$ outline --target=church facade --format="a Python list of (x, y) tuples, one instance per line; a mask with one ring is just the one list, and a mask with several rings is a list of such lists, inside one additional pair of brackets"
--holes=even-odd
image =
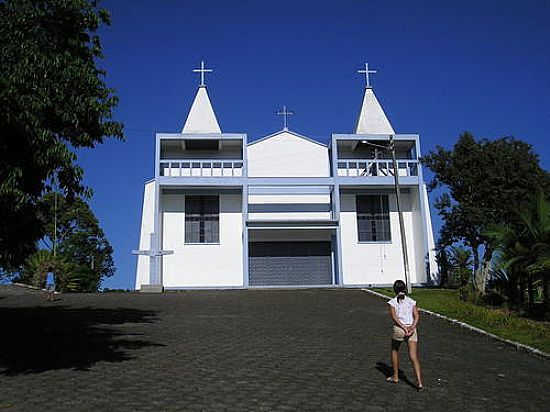
[[(405, 279), (405, 273), (412, 285), (426, 285), (436, 274), (433, 237), (426, 189), (422, 176), (419, 135), (413, 134), (396, 134), (369, 84), (367, 67), (367, 82), (354, 134), (332, 134), (328, 144), (324, 144), (290, 130), (286, 127), (270, 135), (248, 143), (246, 134), (222, 132), (209, 98), (203, 77), (181, 133), (156, 133), (155, 177), (145, 184), (141, 227), (135, 288), (144, 291), (203, 288), (302, 287), (362, 287), (390, 285), (397, 279)], [(397, 197), (395, 170), (400, 193)]]

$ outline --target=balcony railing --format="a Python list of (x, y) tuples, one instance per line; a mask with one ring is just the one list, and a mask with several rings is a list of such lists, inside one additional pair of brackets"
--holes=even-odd
[[(384, 159), (385, 160), (377, 160), (371, 159), (367, 160), (357, 159), (338, 159), (338, 176), (347, 177), (373, 177), (394, 176), (393, 161)], [(397, 159), (399, 176), (418, 176), (418, 160), (405, 160)]]
[(214, 159), (208, 160), (204, 159), (198, 160), (189, 159), (179, 160), (169, 160), (161, 160), (160, 165), (160, 176), (183, 177), (243, 177), (243, 160)]

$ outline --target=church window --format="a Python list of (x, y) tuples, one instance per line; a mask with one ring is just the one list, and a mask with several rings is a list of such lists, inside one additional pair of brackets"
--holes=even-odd
[(358, 238), (359, 242), (387, 242), (391, 241), (390, 219), (389, 212), (389, 204), (387, 195), (358, 195), (356, 198), (357, 224), (358, 230)]
[(185, 244), (206, 244), (219, 243), (219, 196), (185, 196)]

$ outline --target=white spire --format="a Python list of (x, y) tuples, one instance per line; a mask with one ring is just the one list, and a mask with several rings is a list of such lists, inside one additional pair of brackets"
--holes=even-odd
[(183, 128), (182, 133), (222, 133), (212, 106), (205, 86), (200, 86), (197, 93), (190, 110), (187, 119)]
[(395, 133), (391, 125), (375, 95), (372, 88), (367, 86), (365, 90), (362, 106), (360, 111), (355, 129), (355, 134), (395, 134)]

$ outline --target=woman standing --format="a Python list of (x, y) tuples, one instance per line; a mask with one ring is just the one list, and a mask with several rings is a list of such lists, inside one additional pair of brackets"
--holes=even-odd
[(403, 341), (407, 342), (409, 355), (414, 371), (416, 379), (416, 388), (420, 391), (423, 387), (420, 362), (418, 358), (418, 335), (416, 327), (419, 321), (419, 312), (415, 301), (406, 295), (406, 286), (403, 281), (397, 280), (393, 286), (396, 297), (388, 301), (390, 317), (394, 323), (393, 330), (391, 350), (391, 360), (394, 374), (386, 379), (391, 383), (397, 383), (399, 379), (398, 373), (399, 369), (399, 349)]

